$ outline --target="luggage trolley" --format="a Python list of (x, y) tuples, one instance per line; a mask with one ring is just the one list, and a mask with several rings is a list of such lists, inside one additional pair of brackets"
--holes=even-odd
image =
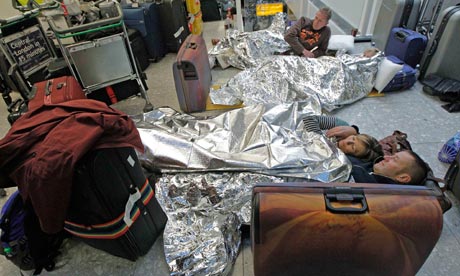
[(6, 19), (0, 19), (0, 28), (1, 32), (0, 45), (0, 49), (5, 57), (8, 72), (2, 78), (8, 79), (9, 87), (2, 92), (3, 98), (9, 109), (12, 102), (11, 96), (9, 94), (10, 90), (15, 90), (19, 92), (24, 101), (28, 100), (30, 96), (33, 83), (42, 80), (42, 71), (56, 56), (54, 49), (50, 42), (47, 38), (37, 18), (42, 9), (59, 7), (55, 3), (39, 5), (34, 8), (31, 3), (26, 7), (21, 7), (13, 0), (13, 6), (23, 13)]
[[(93, 22), (67, 28), (65, 27), (61, 28), (56, 25), (51, 18), (46, 18), (55, 35), (64, 57), (74, 77), (79, 80), (86, 94), (89, 94), (94, 91), (111, 85), (130, 80), (136, 80), (139, 86), (141, 95), (145, 100), (144, 112), (150, 111), (154, 108), (150, 102), (146, 93), (146, 89), (139, 71), (136, 64), (133, 52), (131, 48), (120, 5), (116, 2), (113, 2), (117, 10), (117, 15), (113, 17), (103, 19)], [(83, 41), (67, 45), (63, 44), (62, 39), (101, 31), (109, 29), (114, 29), (119, 27), (123, 30), (119, 33), (87, 41)]]

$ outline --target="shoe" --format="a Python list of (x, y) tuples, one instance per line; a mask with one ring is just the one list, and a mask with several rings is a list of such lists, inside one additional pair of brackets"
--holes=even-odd
[(220, 39), (214, 38), (210, 40), (212, 41), (211, 42), (213, 46), (217, 45), (220, 41)]

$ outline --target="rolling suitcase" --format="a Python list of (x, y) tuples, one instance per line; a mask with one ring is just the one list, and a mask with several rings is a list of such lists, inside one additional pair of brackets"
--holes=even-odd
[(184, 112), (193, 112), (204, 111), (206, 108), (206, 103), (211, 83), (211, 72), (206, 45), (203, 36), (191, 34), (186, 39), (182, 45), (177, 55), (177, 58), (173, 65), (173, 73), (176, 90), (180, 107)]
[(252, 199), (251, 235), (254, 263), (254, 272), (255, 276), (286, 275), (310, 275), (321, 276), (325, 275), (382, 276), (394, 275), (403, 276), (413, 276), (421, 267), (434, 247), (441, 234), (443, 223), (443, 217), (440, 205), (437, 200), (439, 191), (422, 186), (350, 183), (310, 183), (257, 184), (254, 188)]
[(444, 178), (446, 184), (448, 189), (451, 190), (454, 195), (460, 200), (460, 152), (456, 155), (455, 159), (450, 166)]
[(397, 27), (392, 29), (385, 49), (385, 55), (390, 55), (395, 56), (405, 63), (414, 68), (418, 65), (421, 59), (427, 44), (427, 37), (417, 32), (403, 28)]
[(382, 3), (378, 13), (372, 37), (372, 40), (377, 48), (381, 49), (385, 49), (391, 29), (395, 27), (404, 27), (413, 30), (416, 26), (418, 18), (418, 12), (421, 4), (421, 0), (390, 0), (386, 1), (382, 1)]
[(460, 67), (457, 65), (460, 64), (460, 53), (458, 50), (460, 47), (460, 39), (457, 37), (460, 32), (460, 5), (450, 7), (443, 11), (442, 15), (438, 18), (435, 29), (431, 38), (428, 43), (427, 49), (424, 54), (421, 62), (419, 79), (423, 81), (424, 77), (431, 74), (435, 74), (441, 77), (457, 80), (460, 80)]
[(162, 0), (158, 2), (160, 9), (160, 22), (161, 28), (163, 32), (163, 36), (166, 46), (168, 52), (177, 53), (183, 42), (187, 37), (191, 33), (188, 27), (187, 14), (185, 3), (181, 0)]
[(51, 104), (55, 104), (65, 102), (72, 100), (82, 99), (86, 99), (85, 93), (76, 79), (72, 76), (65, 76), (36, 83), (31, 90), (31, 98), (28, 103), (28, 109), (33, 110), (41, 106)]
[(411, 87), (415, 84), (416, 80), (416, 70), (403, 62), (398, 58), (394, 56), (387, 56), (386, 58), (394, 63), (403, 65), (403, 68), (399, 71), (396, 74), (393, 78), (385, 87), (381, 92), (386, 92), (403, 90), (407, 89)]
[(134, 148), (109, 148), (95, 150), (80, 160), (75, 172), (70, 204), (64, 229), (90, 245), (114, 255), (134, 261), (140, 256), (147, 253), (166, 225), (167, 218), (155, 197), (153, 188), (144, 175)]
[(139, 68), (142, 73), (150, 64), (149, 58), (150, 60), (149, 54), (143, 39), (140, 33), (140, 32), (135, 29), (127, 29), (127, 31), (132, 50), (137, 64)]
[(138, 30), (143, 38), (147, 47), (149, 55), (154, 62), (159, 61), (167, 52), (166, 46), (162, 35), (160, 21), (160, 7), (155, 3), (141, 3), (139, 7), (135, 8), (128, 5), (123, 6), (123, 20), (128, 27)]

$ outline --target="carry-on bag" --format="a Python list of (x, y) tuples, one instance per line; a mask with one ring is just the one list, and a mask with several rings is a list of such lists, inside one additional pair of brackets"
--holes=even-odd
[(310, 275), (321, 276), (325, 275), (382, 276), (394, 275), (403, 276), (414, 276), (421, 267), (433, 249), (441, 234), (443, 223), (442, 211), (437, 199), (440, 191), (423, 186), (351, 183), (311, 183), (280, 183), (258, 184), (254, 187), (252, 201), (251, 235), (254, 263), (254, 272), (255, 276), (286, 275)]
[(138, 65), (138, 69), (143, 72), (150, 64), (150, 58), (149, 53), (147, 50), (146, 45), (139, 31), (135, 29), (127, 29), (127, 31), (132, 50), (135, 58), (136, 64)]
[(457, 6), (450, 7), (443, 11), (441, 15), (436, 22), (436, 26), (431, 38), (428, 43), (427, 49), (422, 58), (420, 65), (420, 72), (419, 79), (422, 80), (427, 76), (431, 74), (435, 74), (441, 77), (458, 80), (460, 81), (460, 59), (460, 53), (458, 50), (460, 47), (460, 39), (457, 37), (460, 32), (460, 5), (455, 5)]
[(418, 21), (419, 11), (421, 4), (421, 0), (386, 0), (381, 2), (381, 6), (378, 13), (372, 37), (372, 40), (377, 48), (381, 49), (385, 49), (392, 28), (397, 27), (404, 27), (408, 29), (414, 30)]
[(446, 184), (448, 189), (451, 190), (454, 195), (459, 199), (460, 199), (460, 152), (458, 152), (456, 156), (454, 161), (451, 164), (444, 178)]
[(133, 7), (130, 5), (123, 5), (123, 20), (128, 27), (138, 30), (143, 38), (147, 47), (149, 55), (154, 62), (161, 60), (165, 55), (167, 51), (162, 32), (160, 18), (160, 8), (158, 4), (154, 3), (140, 3), (138, 7)]
[(178, 52), (176, 61), (173, 65), (173, 73), (179, 104), (182, 111), (189, 112), (193, 112), (204, 111), (206, 108), (206, 103), (210, 88), (211, 80), (211, 72), (206, 45), (203, 36), (191, 34), (186, 39)]
[(160, 24), (167, 50), (169, 52), (177, 53), (182, 44), (190, 33), (188, 26), (186, 6), (184, 1), (180, 0), (161, 0), (156, 3), (160, 8)]
[(82, 99), (86, 99), (85, 93), (76, 79), (72, 76), (65, 76), (57, 78), (48, 80), (36, 83), (32, 88), (31, 93), (31, 98), (28, 103), (28, 109), (32, 110), (44, 105), (52, 104), (56, 104), (73, 100)]
[(382, 91), (383, 92), (397, 91), (407, 89), (411, 87), (415, 84), (416, 80), (416, 70), (412, 67), (402, 61), (398, 58), (394, 56), (387, 56), (386, 58), (394, 63), (403, 65), (403, 68), (399, 71), (396, 74), (393, 78), (385, 87)]
[(70, 205), (67, 214), (64, 229), (93, 247), (103, 250), (111, 254), (134, 261), (139, 257), (146, 254), (164, 229), (167, 218), (155, 197), (153, 188), (145, 177), (134, 149), (129, 148), (111, 148), (94, 150), (81, 159), (76, 168), (73, 181)]
[(405, 63), (414, 68), (418, 65), (421, 59), (427, 44), (427, 37), (415, 31), (404, 28), (397, 27), (392, 29), (385, 49), (385, 55), (391, 55), (395, 56)]

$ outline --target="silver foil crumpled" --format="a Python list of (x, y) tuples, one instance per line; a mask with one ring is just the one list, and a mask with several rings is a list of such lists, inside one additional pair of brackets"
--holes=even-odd
[(310, 181), (333, 182), (346, 181), (352, 167), (344, 154), (322, 135), (302, 130), (302, 117), (320, 113), (320, 106), (317, 98), (312, 98), (307, 101), (276, 105), (272, 104), (261, 104), (229, 111), (212, 118), (199, 118), (177, 112), (169, 108), (159, 108), (144, 114), (142, 119), (134, 119), (145, 147), (145, 153), (139, 155), (142, 165), (149, 170), (161, 170), (162, 174), (156, 184), (156, 198), (169, 217), (163, 236), (164, 240), (165, 256), (172, 275), (227, 275), (236, 259), (241, 241), (239, 227), (243, 224), (249, 224), (251, 211), (250, 205), (252, 188), (254, 184), (262, 182)]
[(208, 51), (210, 61), (211, 65), (215, 64), (215, 59), (217, 59), (218, 63), (224, 68), (231, 66), (241, 69), (253, 67), (263, 58), (278, 53), (282, 53), (288, 51), (291, 47), (284, 41), (285, 23), (285, 14), (279, 13), (274, 16), (271, 25), (267, 29), (250, 32), (241, 32), (237, 30), (228, 30), (225, 35), (218, 44)]
[(321, 104), (324, 109), (329, 111), (354, 102), (366, 96), (373, 88), (378, 67), (383, 57), (381, 53), (370, 58), (359, 55), (349, 55), (339, 50), (336, 57), (325, 56), (318, 58), (308, 58), (293, 56), (272, 56), (263, 60), (255, 67), (247, 69), (239, 73), (229, 80), (225, 85), (218, 89), (211, 89), (210, 96), (214, 104), (232, 105), (244, 102), (245, 106), (260, 103), (285, 103), (304, 100), (316, 96), (320, 99)]

